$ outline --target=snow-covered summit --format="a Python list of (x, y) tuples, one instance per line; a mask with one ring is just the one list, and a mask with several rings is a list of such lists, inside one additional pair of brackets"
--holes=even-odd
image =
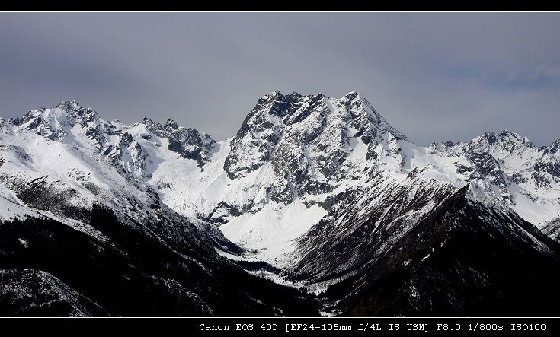
[[(216, 142), (211, 136), (206, 133), (190, 128), (186, 128), (178, 124), (177, 122), (170, 118), (162, 125), (148, 118), (144, 118), (141, 123), (145, 126), (147, 131), (159, 137), (168, 139), (168, 149), (181, 155), (183, 157), (197, 161), (199, 167), (203, 167), (209, 161)], [(145, 139), (150, 139), (151, 137), (148, 133), (141, 136)]]
[[(315, 181), (314, 186), (310, 186), (309, 191), (316, 189), (323, 190), (322, 183), (329, 179), (337, 179), (347, 168), (345, 164), (353, 165), (352, 161), (356, 159), (360, 161), (377, 157), (379, 150), (376, 146), (380, 145), (391, 150), (397, 150), (396, 142), (407, 139), (404, 135), (390, 125), (375, 110), (370, 103), (354, 91), (339, 99), (327, 97), (321, 94), (314, 95), (288, 94), (273, 92), (262, 97), (246, 118), (236, 135), (231, 141), (231, 151), (226, 159), (224, 168), (231, 179), (242, 177), (258, 169), (271, 160), (278, 174), (288, 173), (292, 177), (286, 177), (283, 188), (297, 194), (299, 182), (310, 179)], [(356, 151), (361, 151), (360, 158), (354, 158), (350, 155)]]
[(32, 131), (49, 139), (54, 140), (60, 140), (70, 133), (70, 129), (76, 125), (79, 125), (85, 128), (93, 129), (99, 127), (100, 121), (98, 114), (93, 109), (80, 106), (76, 100), (70, 101), (63, 101), (53, 108), (43, 108), (29, 111), (28, 113), (21, 117), (9, 120), (11, 123), (20, 129), (24, 129)]
[[(171, 118), (161, 124), (148, 118), (132, 125), (102, 119), (97, 112), (71, 101), (32, 111), (8, 122), (0, 118), (0, 213), (2, 252), (12, 270), (0, 270), (4, 297), (15, 300), (36, 315), (38, 306), (67, 311), (68, 304), (84, 313), (139, 314), (217, 315), (267, 313), (282, 315), (313, 313), (318, 297), (330, 312), (388, 314), (455, 312), (471, 315), (473, 302), (486, 313), (487, 302), (501, 308), (522, 299), (517, 308), (534, 307), (554, 291), (558, 266), (557, 244), (560, 233), (560, 141), (538, 149), (528, 139), (511, 132), (487, 133), (468, 142), (450, 142), (424, 147), (412, 143), (380, 115), (369, 102), (354, 91), (340, 98), (273, 92), (260, 99), (233, 138), (217, 142), (204, 132), (182, 126)], [(264, 276), (284, 285), (294, 283), (320, 295), (305, 305), (301, 294), (248, 275)], [(449, 295), (433, 307), (433, 291), (443, 287)], [(496, 293), (507, 294), (491, 301), (467, 294)], [(538, 279), (537, 292), (525, 292)], [(291, 280), (279, 279), (278, 268)], [(547, 297), (547, 305), (555, 306), (556, 299)], [(44, 296), (45, 283), (51, 296)], [(94, 270), (84, 278), (83, 270)]]

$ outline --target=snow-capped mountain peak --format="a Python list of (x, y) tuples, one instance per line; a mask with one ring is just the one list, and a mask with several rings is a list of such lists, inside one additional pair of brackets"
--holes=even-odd
[[(526, 219), (541, 227), (555, 222), (560, 216), (557, 212), (560, 192), (560, 140), (548, 147), (538, 148), (528, 139), (513, 132), (487, 133), (468, 142), (434, 144), (427, 148), (415, 145), (401, 132), (388, 123), (366, 98), (353, 91), (337, 99), (320, 94), (303, 95), (295, 92), (287, 94), (275, 91), (261, 97), (245, 119), (235, 136), (225, 141), (217, 142), (206, 133), (180, 125), (171, 118), (161, 124), (145, 117), (140, 123), (126, 125), (117, 121), (105, 121), (92, 109), (83, 107), (75, 101), (65, 101), (50, 109), (34, 110), (4, 125), (3, 129), (12, 129), (21, 134), (30, 132), (54, 142), (59, 142), (107, 162), (128, 180), (157, 190), (163, 202), (179, 213), (192, 219), (219, 225), (229, 238), (252, 249), (260, 249), (270, 261), (293, 249), (295, 240), (326, 216), (338, 202), (350, 195), (360, 195), (369, 189), (383, 195), (391, 189), (421, 187), (426, 189), (451, 190), (468, 186), (472, 198), (515, 210)], [(282, 243), (276, 251), (263, 249), (277, 241)]]
[[(496, 275), (495, 265), (525, 257), (520, 277), (540, 258), (545, 272), (558, 264), (556, 241), (560, 234), (560, 139), (539, 149), (527, 138), (513, 132), (486, 133), (467, 142), (435, 143), (428, 147), (417, 146), (379, 114), (368, 100), (354, 90), (339, 98), (273, 91), (260, 98), (232, 138), (217, 142), (204, 132), (183, 126), (171, 118), (161, 123), (148, 118), (132, 124), (103, 120), (96, 111), (73, 101), (64, 101), (54, 107), (33, 110), (19, 118), (0, 122), (0, 221), (4, 223), (38, 219), (50, 221), (40, 225), (55, 231), (61, 245), (78, 240), (91, 252), (99, 252), (96, 245), (107, 246), (129, 266), (128, 253), (142, 252), (138, 260), (156, 268), (140, 270), (167, 293), (184, 294), (194, 303), (202, 303), (204, 313), (210, 312), (213, 302), (203, 303), (195, 293), (179, 290), (195, 276), (206, 275), (190, 288), (211, 299), (206, 284), (221, 277), (218, 269), (234, 271), (244, 266), (272, 264), (312, 291), (319, 292), (335, 284), (332, 300), (341, 308), (364, 308), (354, 300), (368, 299), (368, 286), (384, 295), (382, 277), (389, 277), (386, 284), (395, 285), (394, 277), (405, 277), (397, 296), (404, 296), (404, 304), (425, 303), (431, 308), (431, 300), (415, 302), (443, 284), (471, 285), (469, 280), (476, 280), (472, 294), (490, 284), (506, 289), (500, 281), (487, 276), (478, 284), (479, 275)], [(8, 224), (0, 249), (17, 247), (17, 251), (32, 251), (36, 245), (52, 242), (35, 235), (36, 230), (11, 231)], [(434, 269), (444, 281), (429, 276), (418, 283), (415, 276)], [(58, 286), (55, 275), (28, 274)], [(173, 260), (181, 277), (169, 280)], [(494, 256), (490, 263), (478, 264), (479, 256)], [(453, 298), (463, 298), (455, 295), (449, 299), (452, 308), (460, 308)], [(430, 265), (433, 259), (444, 259), (450, 263)], [(217, 254), (236, 260), (231, 265)], [(475, 245), (486, 242), (481, 254)], [(463, 271), (450, 267), (466, 263)], [(347, 289), (341, 299), (336, 289)], [(456, 255), (463, 259), (458, 263), (451, 258)], [(502, 257), (493, 253), (506, 251)]]
[(505, 130), (499, 133), (487, 132), (480, 136), (475, 138), (469, 142), (469, 150), (481, 152), (494, 152), (501, 151), (505, 154), (519, 153), (529, 149), (535, 148), (535, 146), (531, 140), (511, 131)]
[[(205, 133), (168, 119), (161, 123), (148, 118), (134, 124), (103, 120), (96, 111), (66, 100), (52, 108), (39, 108), (11, 121), (0, 120), (0, 253), (12, 268), (33, 266), (49, 272), (0, 270), (0, 294), (34, 299), (33, 284), (47, 284), (60, 300), (83, 305), (82, 313), (140, 314), (161, 313), (200, 314), (237, 314), (251, 302), (261, 309), (272, 293), (286, 298), (286, 288), (260, 285), (245, 272), (277, 278), (279, 269), (299, 286), (319, 294), (344, 314), (360, 313), (405, 315), (449, 313), (484, 313), (489, 296), (499, 296), (490, 303), (500, 309), (537, 307), (543, 298), (555, 305), (557, 297), (548, 297), (558, 280), (558, 241), (560, 233), (560, 140), (539, 149), (527, 138), (509, 131), (486, 133), (467, 142), (436, 143), (426, 148), (413, 143), (378, 113), (370, 102), (354, 90), (339, 98), (273, 91), (260, 98), (232, 138), (217, 142)], [(270, 307), (281, 314), (290, 314), (273, 300)], [(263, 298), (252, 289), (272, 289)], [(95, 271), (83, 277), (84, 266)], [(520, 292), (528, 296), (518, 302)], [(254, 309), (242, 313), (259, 313)]]
[[(392, 143), (393, 147), (398, 148), (394, 142), (407, 139), (404, 135), (390, 125), (379, 115), (368, 101), (360, 97), (358, 93), (352, 92), (339, 99), (327, 97), (321, 94), (313, 95), (302, 95), (298, 93), (286, 94), (274, 92), (262, 97), (246, 118), (237, 134), (231, 141), (231, 151), (226, 160), (224, 167), (231, 179), (244, 176), (258, 169), (266, 162), (283, 154), (291, 157), (290, 162), (307, 163), (317, 158), (320, 162), (318, 166), (333, 171), (343, 162), (355, 146), (365, 147), (362, 159), (377, 157), (376, 146), (383, 143)], [(360, 145), (356, 144), (359, 138)]]
[(30, 130), (51, 140), (60, 140), (69, 134), (71, 128), (78, 124), (85, 128), (94, 128), (98, 126), (100, 121), (97, 112), (89, 108), (85, 108), (81, 106), (74, 100), (70, 101), (63, 101), (53, 108), (44, 108), (29, 111), (28, 113), (21, 117), (9, 120), (12, 124), (20, 129), (25, 129)]

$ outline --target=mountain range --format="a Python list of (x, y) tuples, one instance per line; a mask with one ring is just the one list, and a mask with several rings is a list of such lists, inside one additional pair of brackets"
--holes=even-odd
[(235, 136), (219, 142), (204, 132), (182, 126), (170, 119), (163, 124), (148, 118), (130, 125), (101, 118), (97, 112), (74, 101), (64, 101), (54, 107), (33, 110), (18, 118), (0, 121), (0, 316), (402, 316), (558, 316), (560, 269), (560, 139), (542, 148), (514, 132), (486, 133), (467, 142), (443, 142), (419, 147), (386, 121), (362, 95), (352, 91), (341, 98), (273, 92), (261, 97), (242, 123)]

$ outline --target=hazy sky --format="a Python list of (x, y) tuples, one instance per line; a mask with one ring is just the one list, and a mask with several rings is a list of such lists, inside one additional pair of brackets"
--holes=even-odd
[(560, 137), (560, 13), (258, 13), (0, 13), (0, 117), (22, 116), (28, 109), (54, 105), (63, 99), (76, 99), (84, 105), (93, 107), (106, 119), (118, 118), (125, 122), (135, 122), (146, 116), (163, 123), (170, 116), (183, 125), (205, 130), (218, 140), (234, 134), (259, 97), (270, 91), (318, 93), (339, 97), (354, 89), (369, 99), (387, 120), (419, 144), (448, 140), (467, 140), (486, 131), (513, 130), (529, 137), (538, 145), (544, 145)]

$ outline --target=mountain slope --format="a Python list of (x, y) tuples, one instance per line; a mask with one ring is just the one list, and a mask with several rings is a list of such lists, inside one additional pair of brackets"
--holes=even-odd
[(102, 316), (107, 314), (103, 309), (93, 302), (65, 284), (55, 277), (48, 273), (32, 269), (5, 269), (0, 271), (0, 314), (3, 316), (50, 316), (54, 315), (67, 316)]
[[(366, 316), (463, 316), (481, 316), (558, 315), (557, 304), (559, 297), (555, 289), (560, 277), (560, 246), (513, 213), (503, 209), (490, 209), (480, 203), (469, 199), (466, 187), (450, 195), (424, 215), (403, 235), (399, 235), (398, 225), (379, 224), (384, 228), (376, 228), (366, 240), (355, 237), (359, 233), (368, 233), (376, 224), (377, 218), (373, 212), (359, 228), (349, 230), (352, 234), (322, 240), (330, 249), (309, 252), (293, 270), (291, 275), (299, 279), (313, 282), (327, 290), (322, 295), (332, 311), (341, 315)], [(337, 267), (310, 277), (308, 270), (316, 271), (320, 264)], [(387, 249), (378, 249), (387, 243), (387, 236), (393, 241)], [(306, 239), (313, 240), (319, 238), (310, 233)], [(343, 253), (349, 247), (356, 247), (349, 252)], [(342, 230), (342, 225), (337, 227), (339, 234)]]
[[(144, 123), (130, 127), (102, 120), (93, 110), (82, 108), (74, 102), (64, 102), (55, 108), (32, 111), (22, 118), (1, 125), (0, 206), (0, 267), (9, 277), (0, 297), (10, 299), (0, 303), (0, 311), (6, 314), (159, 316), (164, 315), (317, 315), (317, 309), (312, 298), (294, 289), (282, 287), (247, 273), (241, 268), (217, 254), (214, 248), (233, 253), (241, 250), (222, 236), (217, 228), (197, 219), (187, 219), (165, 205), (156, 191), (144, 182), (156, 157), (149, 155), (150, 147), (133, 137), (131, 132), (147, 142)], [(164, 137), (152, 141), (156, 143), (182, 144), (163, 151), (174, 153), (198, 170), (206, 158), (205, 149), (214, 145), (206, 136), (200, 143), (188, 137), (198, 133), (174, 125), (150, 126)], [(13, 302), (19, 296), (31, 296), (37, 300), (18, 302), (21, 307), (14, 311)], [(49, 291), (53, 293), (53, 300), (32, 292), (41, 284), (45, 296)], [(191, 142), (200, 147), (200, 152), (189, 148)]]
[[(104, 315), (135, 316), (264, 315), (317, 315), (316, 307), (312, 299), (294, 289), (279, 286), (270, 281), (251, 276), (235, 265), (207, 250), (176, 251), (152, 233), (130, 227), (119, 222), (110, 210), (95, 206), (88, 224), (104, 235), (99, 239), (74, 229), (54, 220), (31, 218), (21, 221), (4, 222), (0, 224), (0, 267), (10, 278), (11, 283), (0, 286), (0, 312), (4, 315), (20, 314), (43, 315)], [(30, 269), (41, 277), (45, 274), (55, 293), (62, 297), (61, 304), (35, 305), (49, 294), (43, 286), (36, 291), (36, 280), (25, 281)], [(24, 301), (14, 303), (13, 298), (38, 297), (34, 302)], [(17, 282), (26, 282), (24, 289)]]

